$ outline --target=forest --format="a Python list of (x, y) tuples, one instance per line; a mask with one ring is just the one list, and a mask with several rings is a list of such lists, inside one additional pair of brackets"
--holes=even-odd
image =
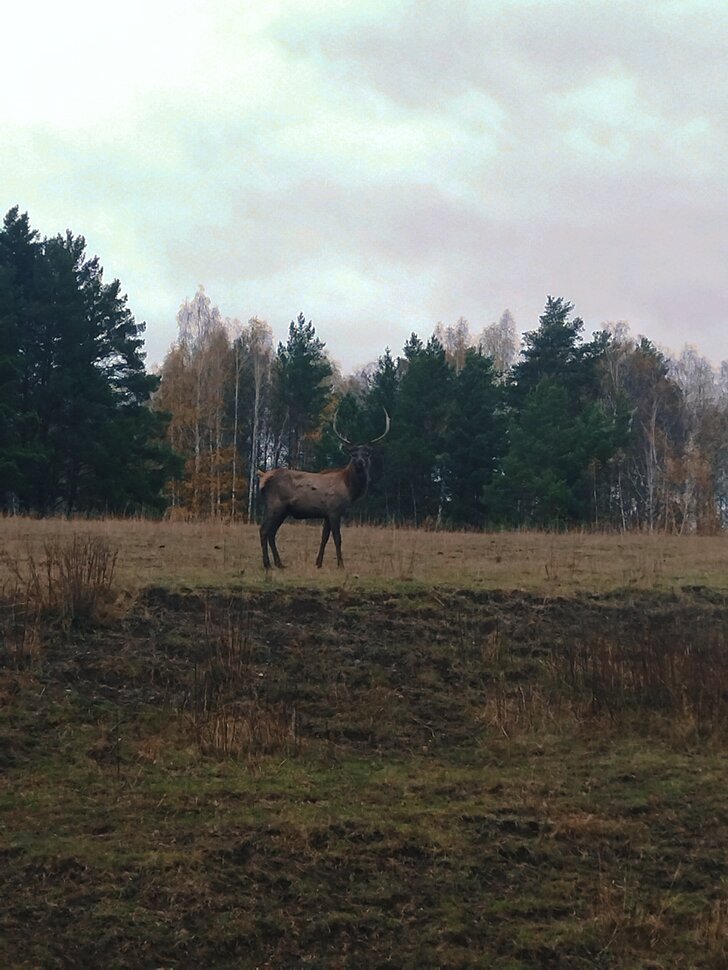
[(178, 311), (179, 337), (164, 361), (153, 406), (171, 416), (168, 431), (171, 448), (186, 461), (183, 477), (168, 482), (168, 504), (181, 515), (254, 518), (256, 509), (255, 470), (283, 464), (303, 468), (333, 467), (347, 461), (332, 430), (333, 414), (350, 441), (370, 441), (384, 431), (385, 412), (391, 416), (391, 432), (376, 448), (375, 470), (369, 493), (352, 511), (360, 521), (405, 523), (435, 527), (587, 527), (712, 533), (724, 526), (728, 509), (728, 367), (718, 372), (695, 349), (687, 348), (675, 360), (644, 336), (633, 337), (625, 323), (603, 328), (585, 340), (583, 322), (566, 299), (549, 297), (536, 327), (520, 340), (510, 312), (475, 335), (462, 317), (452, 326), (437, 325), (426, 342), (414, 332), (396, 357), (388, 347), (375, 363), (350, 376), (339, 373), (310, 321), (301, 313), (290, 324), (286, 341), (275, 344), (267, 322), (225, 320), (202, 289)]
[(334, 467), (347, 461), (332, 428), (334, 413), (346, 438), (367, 442), (383, 433), (386, 412), (391, 417), (391, 433), (377, 445), (371, 490), (352, 510), (358, 520), (447, 528), (578, 527), (671, 532), (717, 533), (728, 521), (728, 363), (717, 369), (692, 346), (673, 356), (623, 322), (606, 324), (590, 335), (568, 298), (548, 296), (536, 326), (521, 336), (509, 311), (477, 333), (462, 317), (452, 325), (437, 324), (428, 336), (412, 333), (402, 349), (383, 348), (378, 360), (351, 375), (341, 373), (310, 319), (300, 312), (278, 344), (264, 319), (225, 319), (202, 288), (178, 310), (178, 336), (156, 374), (146, 373), (141, 325), (135, 321), (117, 280), (105, 284), (98, 258), (87, 258), (83, 236), (40, 237), (16, 207), (6, 214), (0, 240), (0, 495), (5, 512), (169, 515), (173, 517), (254, 520), (257, 514), (256, 471), (281, 464), (302, 468)]

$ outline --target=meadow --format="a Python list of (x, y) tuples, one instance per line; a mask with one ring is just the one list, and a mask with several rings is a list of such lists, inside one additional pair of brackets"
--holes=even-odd
[(265, 576), (253, 527), (174, 522), (3, 519), (0, 614), (0, 963), (4, 967), (589, 967), (716, 968), (728, 966), (728, 770), (728, 575), (726, 538), (573, 533), (448, 533), (349, 526), (344, 533), (345, 570), (337, 570), (332, 550), (323, 570), (313, 568), (320, 529), (286, 524), (278, 545), (288, 569)]
[(94, 536), (119, 551), (117, 576), (121, 586), (129, 591), (157, 584), (169, 588), (210, 586), (220, 589), (269, 582), (295, 586), (312, 583), (321, 588), (360, 584), (370, 587), (400, 582), (493, 589), (517, 589), (547, 593), (601, 592), (632, 587), (665, 589), (702, 584), (717, 589), (728, 589), (728, 536), (680, 536), (657, 534), (581, 532), (451, 532), (349, 525), (343, 529), (344, 570), (336, 569), (333, 542), (329, 543), (323, 569), (317, 570), (314, 564), (320, 540), (320, 523), (286, 523), (279, 533), (279, 548), (287, 570), (263, 574), (257, 526), (243, 524), (170, 522), (133, 519), (83, 520), (16, 518), (0, 518), (0, 544), (5, 562), (0, 561), (0, 580), (8, 575), (7, 562), (42, 556), (45, 544), (68, 541), (74, 536)]

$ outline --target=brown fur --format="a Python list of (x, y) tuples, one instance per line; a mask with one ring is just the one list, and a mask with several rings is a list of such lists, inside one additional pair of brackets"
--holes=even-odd
[(276, 533), (287, 517), (303, 519), (317, 518), (324, 519), (320, 549), (316, 561), (317, 567), (321, 567), (329, 536), (333, 534), (338, 566), (343, 567), (340, 527), (341, 520), (353, 502), (364, 494), (368, 485), (371, 450), (367, 445), (351, 446), (351, 460), (345, 467), (316, 473), (280, 468), (258, 473), (261, 493), (265, 503), (265, 512), (260, 529), (260, 535), (264, 569), (270, 569), (269, 548), (272, 553), (274, 564), (279, 568), (283, 567), (276, 545)]

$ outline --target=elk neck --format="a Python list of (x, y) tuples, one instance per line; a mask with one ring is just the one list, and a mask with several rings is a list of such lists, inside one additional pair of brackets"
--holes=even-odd
[(343, 476), (352, 502), (357, 500), (365, 494), (367, 490), (369, 482), (369, 471), (368, 466), (351, 460), (343, 470)]

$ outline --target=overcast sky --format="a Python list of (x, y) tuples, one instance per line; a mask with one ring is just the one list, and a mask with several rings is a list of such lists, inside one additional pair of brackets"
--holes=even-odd
[(572, 300), (590, 332), (606, 321), (627, 320), (633, 329), (677, 350), (688, 341), (716, 362), (728, 357), (728, 4), (723, 0), (423, 0), (151, 0), (40, 2), (2, 7), (0, 198), (3, 213), (17, 203), (44, 236), (71, 228), (100, 258), (108, 280), (118, 276), (137, 320), (147, 320), (148, 363), (159, 362), (175, 337), (177, 308), (202, 285), (225, 317), (264, 317), (282, 339), (290, 321), (302, 310), (346, 372), (377, 357), (388, 344), (397, 353), (412, 329), (427, 337), (438, 320), (448, 325), (463, 315), (477, 331), (510, 307), (521, 330), (534, 328), (548, 293)]

